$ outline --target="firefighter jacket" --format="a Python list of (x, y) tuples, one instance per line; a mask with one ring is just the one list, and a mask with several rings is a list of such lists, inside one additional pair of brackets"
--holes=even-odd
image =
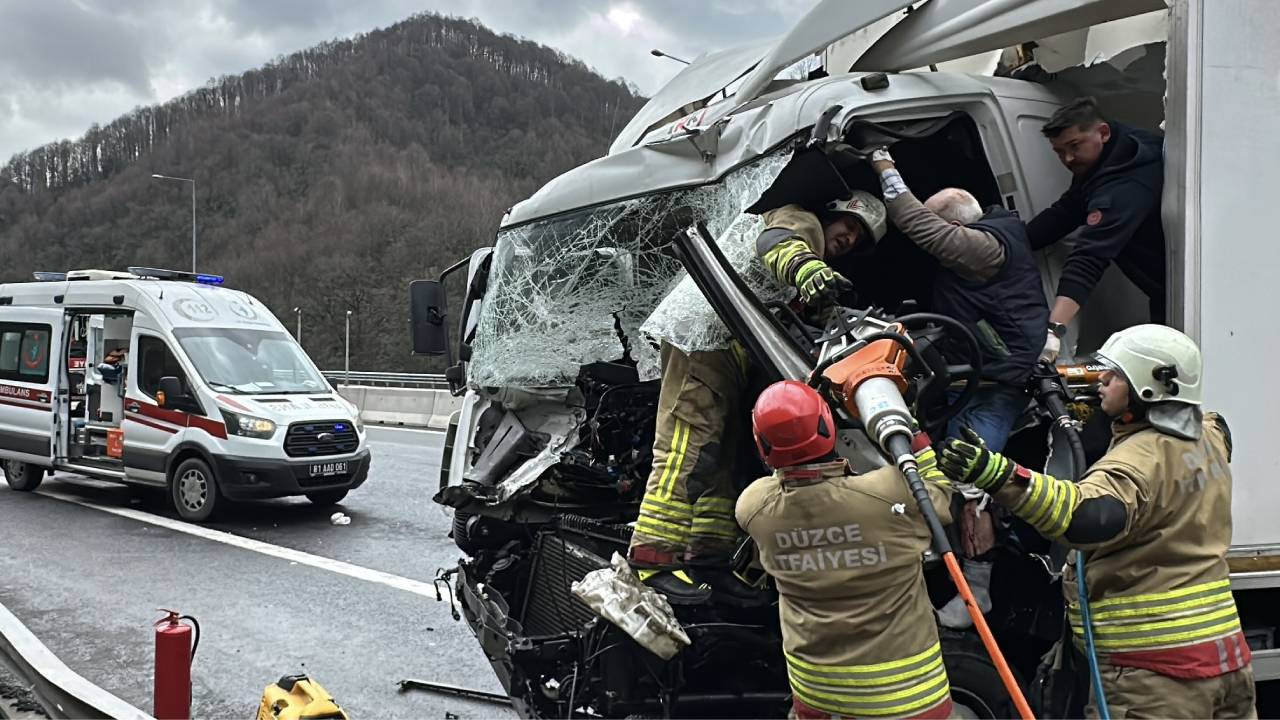
[[(942, 658), (935, 616), (926, 590), (921, 555), (930, 547), (930, 533), (899, 470), (884, 467), (860, 476), (849, 476), (844, 462), (789, 467), (750, 485), (736, 501), (737, 522), (752, 536), (759, 550), (761, 563), (777, 584), (785, 659), (794, 698), (812, 708), (839, 716), (945, 717), (950, 708), (949, 686)], [(931, 497), (944, 522), (949, 522), (949, 490), (940, 472), (925, 473)]]
[[(1146, 422), (1115, 425), (1111, 449), (1087, 473), (1078, 485), (1029, 471), (1025, 482), (1011, 481), (996, 493), (996, 498), (1047, 536), (1086, 553), (1086, 578), (1096, 648), (1112, 665), (1137, 667), (1176, 677), (1195, 678), (1215, 677), (1248, 665), (1250, 658), (1231, 591), (1226, 558), (1232, 535), (1230, 441), (1224, 420), (1211, 412), (1204, 417), (1201, 439), (1194, 441), (1163, 434)], [(1063, 575), (1069, 622), (1078, 640), (1084, 637), (1073, 557)]]
[(765, 228), (757, 238), (756, 253), (781, 285), (795, 285), (802, 268), (811, 263), (824, 261), (825, 253), (825, 234), (821, 223), (816, 215), (795, 204), (791, 204), (763, 213)]

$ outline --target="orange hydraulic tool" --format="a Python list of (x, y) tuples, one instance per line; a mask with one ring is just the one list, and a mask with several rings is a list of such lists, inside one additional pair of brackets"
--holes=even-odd
[(909, 355), (923, 368), (924, 363), (900, 325), (893, 325), (887, 330), (867, 337), (867, 345), (830, 365), (822, 372), (847, 409), (861, 421), (867, 433), (895, 462), (905, 477), (931, 533), (934, 546), (941, 557), (1016, 708), (1023, 720), (1034, 720), (1034, 716), (981, 611), (965, 578), (922, 480), (912, 447), (915, 434), (913, 419), (903, 397), (908, 384), (902, 372)]
[(1057, 373), (1068, 387), (1077, 388), (1091, 386), (1095, 386), (1100, 383), (1102, 373), (1108, 369), (1106, 365), (1099, 363), (1081, 363), (1083, 364), (1061, 365), (1056, 366)]

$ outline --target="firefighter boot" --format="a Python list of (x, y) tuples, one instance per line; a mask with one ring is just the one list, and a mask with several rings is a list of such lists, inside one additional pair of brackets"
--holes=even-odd
[(769, 604), (772, 599), (768, 593), (746, 583), (729, 567), (698, 566), (691, 568), (694, 578), (699, 582), (711, 587), (713, 598), (718, 602), (737, 607), (759, 607)]
[(711, 587), (705, 584), (695, 582), (684, 568), (637, 568), (637, 575), (645, 585), (665, 596), (671, 605), (699, 605), (709, 601), (712, 593)]
[[(966, 559), (963, 564), (963, 573), (981, 612), (985, 615), (991, 608), (990, 584), (993, 564), (989, 562), (982, 562)], [(944, 627), (955, 629), (965, 629), (972, 626), (973, 622), (961, 596), (957, 594), (938, 612), (940, 624)]]

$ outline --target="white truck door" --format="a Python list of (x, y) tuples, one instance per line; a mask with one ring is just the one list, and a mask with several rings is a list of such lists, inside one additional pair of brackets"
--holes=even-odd
[(61, 357), (64, 316), (62, 309), (38, 308), (15, 308), (5, 312), (0, 320), (0, 456), (49, 467), (53, 464), (55, 431), (59, 427), (54, 410), (64, 362), (53, 360)]
[(169, 457), (187, 433), (188, 415), (183, 411), (178, 398), (166, 398), (165, 407), (161, 407), (157, 397), (161, 377), (176, 375), (185, 387), (190, 387), (172, 348), (162, 334), (135, 326), (134, 336), (131, 344), (134, 354), (125, 400), (123, 457), (126, 475), (130, 479), (156, 485), (165, 485)]

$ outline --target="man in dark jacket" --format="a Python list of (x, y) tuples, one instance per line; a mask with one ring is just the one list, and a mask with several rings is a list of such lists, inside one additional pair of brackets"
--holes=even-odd
[[(1010, 432), (1029, 401), (1024, 387), (1040, 353), (1049, 313), (1040, 276), (1023, 223), (1017, 216), (996, 205), (984, 211), (973, 194), (958, 188), (945, 188), (921, 203), (907, 187), (886, 148), (874, 151), (870, 159), (879, 177), (890, 221), (912, 242), (938, 260), (941, 267), (932, 287), (932, 309), (967, 325), (982, 348), (983, 382), (972, 400), (948, 426), (947, 437), (960, 437), (960, 426), (970, 426), (990, 445), (1003, 448)], [(982, 613), (991, 609), (989, 589), (994, 557), (994, 530), (990, 513), (981, 511), (988, 499), (983, 491), (970, 486), (961, 488), (967, 503), (960, 523), (964, 572)], [(961, 597), (957, 595), (939, 613), (940, 622), (948, 628), (965, 628), (973, 624)]]
[(1075, 177), (1061, 198), (1027, 224), (1032, 248), (1040, 249), (1066, 238), (1072, 249), (1063, 268), (1041, 358), (1050, 361), (1056, 360), (1067, 324), (1075, 317), (1112, 260), (1149, 299), (1151, 323), (1165, 323), (1165, 245), (1159, 210), (1163, 183), (1162, 136), (1104, 120), (1093, 98), (1080, 98), (1057, 110), (1042, 129), (1059, 158)]

